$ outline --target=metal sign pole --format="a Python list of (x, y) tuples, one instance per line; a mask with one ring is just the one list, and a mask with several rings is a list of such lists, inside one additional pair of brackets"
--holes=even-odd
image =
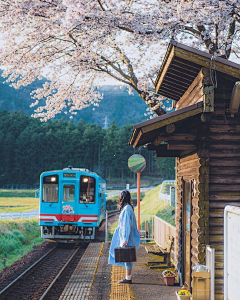
[(137, 223), (139, 234), (140, 232), (140, 180), (141, 174), (139, 171), (137, 174), (137, 217), (138, 215), (137, 222), (139, 223)]
[(142, 155), (138, 154), (133, 154), (128, 160), (128, 166), (131, 171), (135, 173), (137, 173), (137, 218), (138, 216), (137, 225), (139, 233), (140, 233), (140, 176), (141, 172), (145, 169), (146, 165), (146, 161), (144, 157)]
[(109, 241), (108, 240), (108, 212), (106, 209), (105, 227), (105, 242)]

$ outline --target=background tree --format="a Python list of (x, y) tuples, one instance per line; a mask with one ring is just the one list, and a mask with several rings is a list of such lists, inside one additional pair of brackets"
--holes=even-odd
[[(40, 174), (45, 171), (62, 169), (70, 165), (74, 167), (87, 168), (97, 173), (107, 180), (108, 183), (113, 182), (119, 186), (121, 184), (129, 183), (129, 179), (133, 179), (134, 175), (128, 168), (127, 163), (129, 157), (133, 154), (134, 150), (128, 144), (129, 137), (132, 130), (132, 125), (126, 125), (119, 129), (113, 121), (110, 127), (106, 130), (97, 125), (91, 124), (86, 124), (81, 120), (75, 125), (71, 122), (67, 122), (65, 119), (43, 122), (20, 113), (2, 111), (0, 114), (0, 185), (13, 184), (38, 184)], [(174, 160), (170, 161), (166, 157), (153, 163), (153, 151), (150, 155), (146, 148), (140, 148), (140, 153), (146, 158), (147, 166), (152, 165), (143, 172), (143, 176), (153, 177), (157, 178), (157, 184), (161, 179), (171, 179), (174, 174)]]
[(69, 110), (73, 115), (78, 110), (91, 104), (97, 105), (101, 97), (96, 85), (101, 84), (106, 75), (128, 86), (130, 94), (132, 88), (140, 95), (157, 114), (165, 113), (160, 105), (162, 100), (150, 91), (153, 86), (153, 81), (160, 64), (162, 52), (171, 38), (187, 43), (192, 46), (204, 49), (212, 54), (221, 56), (229, 59), (231, 52), (239, 56), (239, 16), (240, 0), (163, 0), (78, 0), (38, 0), (34, 1), (24, 0), (13, 1), (9, 0), (0, 0), (1, 35), (4, 44), (0, 52), (0, 64), (5, 67), (4, 76), (9, 76), (8, 81), (13, 83), (14, 87), (24, 86), (34, 81), (44, 73), (51, 81), (44, 83), (43, 88), (37, 89), (34, 94), (36, 101), (33, 105), (39, 105), (39, 100), (46, 99), (46, 103), (35, 110), (35, 115), (45, 120), (53, 117), (69, 106)]

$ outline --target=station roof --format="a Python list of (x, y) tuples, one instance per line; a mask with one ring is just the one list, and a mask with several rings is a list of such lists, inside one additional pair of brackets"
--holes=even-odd
[(156, 93), (169, 98), (177, 101), (181, 98), (198, 74), (202, 67), (205, 67), (211, 69), (216, 69), (216, 71), (226, 74), (234, 78), (240, 79), (240, 65), (223, 58), (219, 57), (214, 58), (213, 55), (184, 45), (173, 40), (172, 40), (169, 45), (164, 59), (158, 74), (155, 84), (156, 89)]
[[(204, 67), (217, 72), (217, 75), (234, 82), (240, 79), (240, 65), (223, 58), (219, 57), (214, 58), (211, 54), (189, 47), (172, 40), (169, 45), (164, 59), (159, 71), (155, 84), (156, 89), (156, 93), (171, 99), (178, 101), (185, 93), (198, 75), (201, 69)], [(135, 148), (155, 141), (160, 131), (166, 126), (170, 124), (174, 124), (180, 122), (188, 126), (187, 121), (190, 118), (200, 114), (204, 111), (204, 106), (202, 101), (194, 104), (157, 117), (135, 125), (133, 127), (133, 131), (129, 143), (131, 145)]]
[(150, 120), (145, 121), (134, 125), (132, 135), (129, 142), (130, 145), (133, 145), (134, 148), (140, 146), (144, 145), (151, 142), (157, 137), (159, 129), (168, 125), (176, 123), (199, 114), (203, 112), (203, 103), (202, 101), (195, 104), (175, 111), (170, 113), (159, 116)]

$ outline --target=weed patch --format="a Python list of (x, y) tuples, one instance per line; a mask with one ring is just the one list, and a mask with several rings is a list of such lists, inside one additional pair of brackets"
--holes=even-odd
[[(43, 242), (43, 240), (40, 236), (40, 227), (38, 223), (38, 219), (36, 218), (31, 220), (15, 221), (0, 221), (0, 262), (2, 262), (4, 257), (6, 260), (6, 266), (10, 265), (21, 257), (21, 249), (24, 255), (31, 251), (33, 246), (34, 241), (36, 245)], [(2, 264), (0, 264), (0, 270), (2, 270)]]

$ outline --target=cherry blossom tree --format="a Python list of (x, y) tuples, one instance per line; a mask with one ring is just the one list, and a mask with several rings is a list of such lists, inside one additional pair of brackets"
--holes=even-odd
[[(3, 74), (12, 85), (16, 88), (27, 85), (44, 75), (49, 79), (40, 89), (35, 90), (32, 96), (36, 100), (31, 106), (37, 106), (34, 116), (46, 120), (52, 118), (57, 114), (68, 108), (72, 114), (76, 114), (78, 110), (90, 105), (97, 105), (102, 97), (97, 88), (104, 80), (108, 76), (129, 87), (129, 93), (135, 90), (157, 115), (165, 113), (161, 105), (161, 96), (153, 92), (154, 80), (167, 45), (171, 38), (189, 45), (229, 59), (231, 53), (239, 55), (239, 40), (240, 0), (135, 0), (0, 0), (0, 35), (3, 42), (0, 49), (0, 64), (4, 70)], [(42, 98), (46, 100), (44, 105), (39, 104)]]

